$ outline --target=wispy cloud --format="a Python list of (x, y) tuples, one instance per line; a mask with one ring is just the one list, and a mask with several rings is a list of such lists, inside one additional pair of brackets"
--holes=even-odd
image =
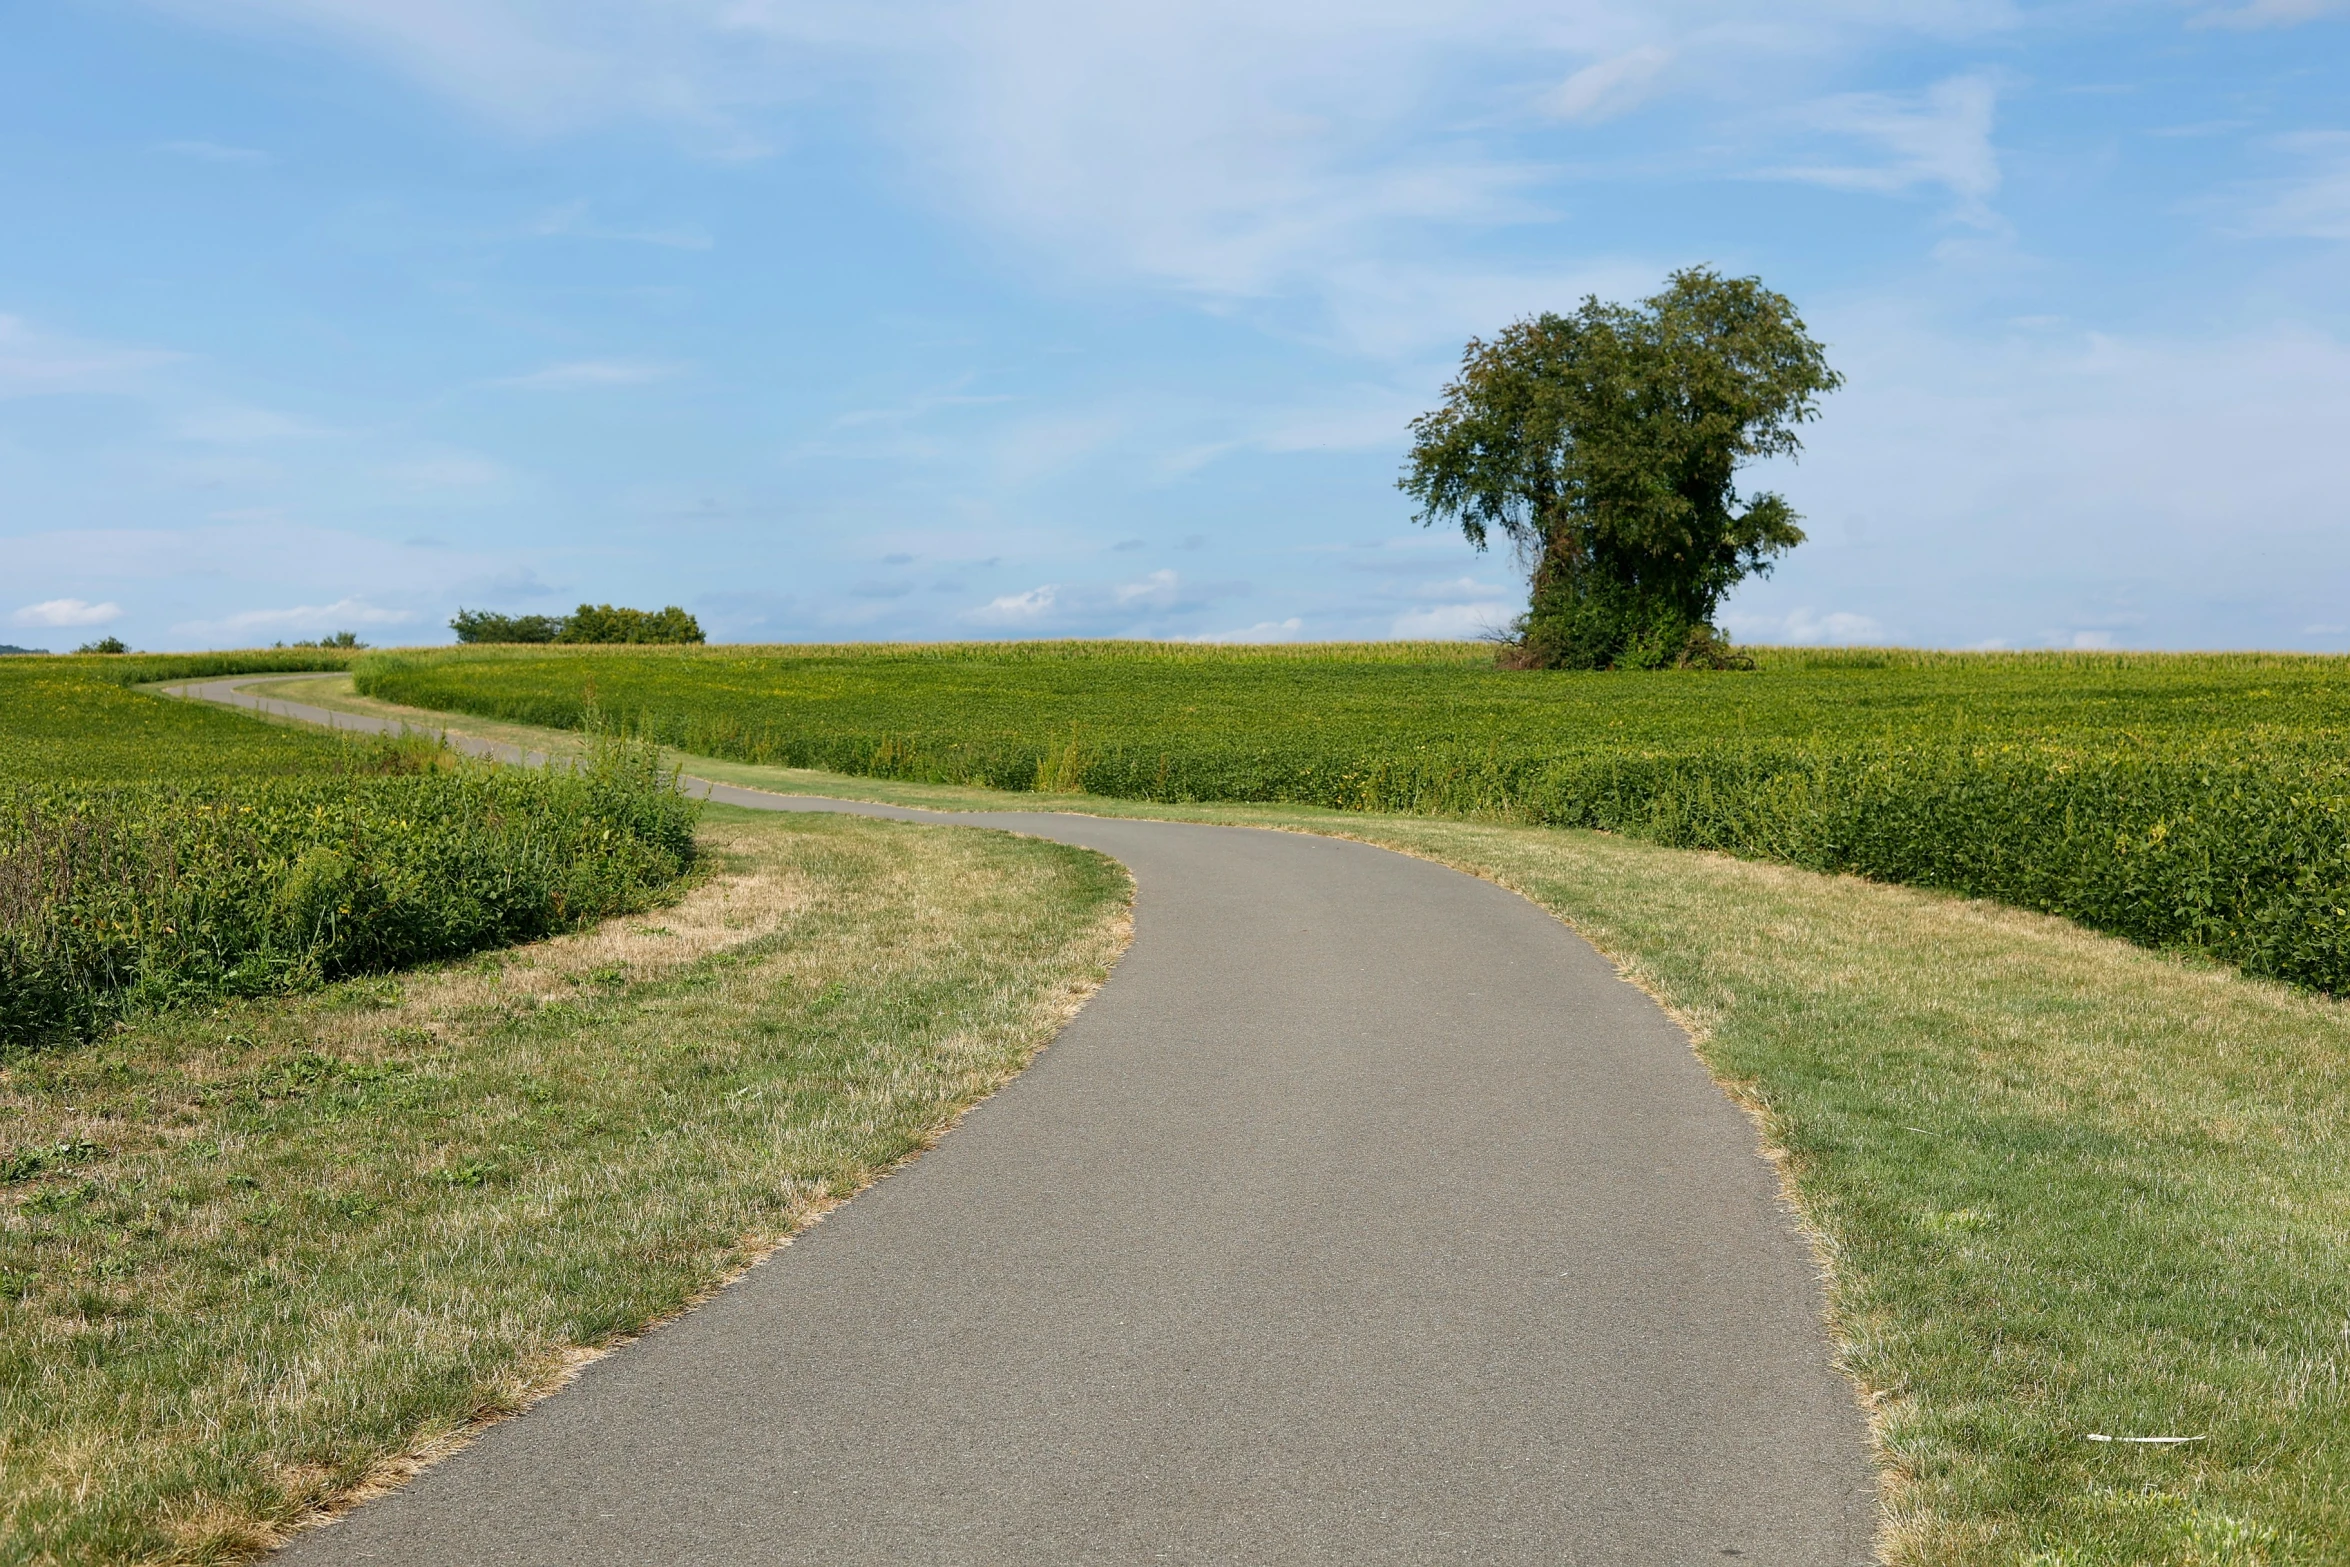
[(1807, 606), (1779, 615), (1724, 613), (1720, 618), (1724, 629), (1740, 640), (1764, 644), (1812, 646), (1876, 644), (1887, 639), (1882, 624), (1870, 616), (1848, 611), (1832, 611), (1822, 614)]
[(599, 221), (592, 216), (590, 202), (574, 201), (544, 214), (530, 227), (533, 235), (633, 243), (690, 251), (705, 251), (714, 248), (715, 240), (706, 230), (686, 225), (648, 227)]
[(497, 384), (520, 389), (558, 391), (587, 390), (639, 385), (671, 378), (681, 372), (678, 366), (671, 364), (626, 360), (595, 360), (564, 363), (501, 379)]
[(1189, 583), (1172, 569), (1158, 568), (1131, 580), (1072, 584), (1055, 582), (999, 596), (961, 615), (965, 623), (993, 627), (1048, 628), (1085, 634), (1160, 635), (1183, 627), (1186, 620), (1250, 590), (1248, 583), (1233, 581)]
[(11, 614), (11, 624), (24, 627), (63, 628), (102, 625), (120, 618), (124, 611), (114, 602), (91, 603), (77, 598), (60, 598), (23, 606)]
[(1486, 637), (1505, 629), (1524, 606), (1506, 600), (1487, 601), (1426, 606), (1408, 610), (1394, 617), (1388, 629), (1392, 637), (1415, 640), (1466, 640)]
[(1671, 51), (1654, 45), (1645, 45), (1578, 70), (1544, 98), (1542, 107), (1558, 118), (1589, 123), (1614, 117), (1637, 107), (1649, 97), (1658, 74), (1672, 59)]
[(2277, 139), (2278, 148), (2303, 160), (2299, 174), (2257, 185), (2254, 206), (2246, 226), (2255, 234), (2350, 241), (2350, 131), (2306, 132)]
[(170, 430), (179, 439), (214, 445), (243, 446), (319, 436), (330, 433), (323, 428), (272, 410), (251, 406), (229, 404), (194, 408), (173, 418)]
[(2350, 0), (2250, 0), (2246, 4), (2206, 10), (2191, 18), (2191, 25), (2245, 30), (2295, 26), (2350, 9)]
[(429, 490), (470, 489), (495, 484), (506, 477), (505, 467), (491, 459), (465, 452), (443, 452), (386, 463), (380, 471), (385, 477), (407, 486)]
[(981, 624), (1010, 625), (1032, 624), (1051, 614), (1057, 606), (1061, 589), (1058, 584), (1047, 583), (1024, 591), (999, 596), (969, 613), (966, 618)]
[[(1073, 5), (1064, 0), (922, 0), (880, 9), (822, 0), (594, 0), (558, 7), (535, 0), (147, 0), (227, 27), (308, 31), (379, 59), (488, 115), (545, 131), (634, 116), (665, 120), (711, 151), (740, 151), (768, 142), (816, 83), (847, 91), (852, 113), (893, 146), (934, 202), (1021, 249), (1031, 268), (1155, 283), (1220, 306), (1332, 294), (1368, 256), (1401, 266), (1435, 239), (1560, 218), (1545, 192), (1560, 172), (1493, 115), (1495, 78), (1558, 82), (1528, 106), (1577, 124), (1604, 120), (1683, 83), (1806, 81), (1886, 40), (1962, 37), (2012, 24), (2006, 0), (1798, 3), (1762, 22), (1728, 25), (1699, 11), (1619, 0), (1379, 0), (1349, 8), (1308, 0), (1203, 0), (1191, 5)], [(1856, 95), (1822, 105), (1828, 129), (1875, 139), (1894, 154), (1888, 162), (1819, 161), (1788, 173), (1872, 190), (1948, 185), (1972, 214), (1998, 185), (1987, 147), (1988, 80), (1966, 77), (1923, 95)], [(541, 231), (688, 247), (708, 241), (694, 226), (623, 222), (576, 202), (546, 216)], [(1410, 306), (1357, 299), (1400, 322)], [(1361, 332), (1367, 352), (1397, 330)]]
[(325, 631), (406, 624), (418, 619), (414, 611), (381, 608), (355, 597), (346, 597), (331, 603), (244, 611), (213, 620), (186, 622), (172, 628), (176, 631), (202, 636), (209, 635), (302, 631)]
[(1304, 623), (1301, 617), (1292, 616), (1278, 621), (1262, 621), (1250, 626), (1230, 630), (1201, 633), (1174, 639), (1180, 641), (1204, 644), (1238, 644), (1288, 642), (1302, 639)]
[(168, 155), (219, 164), (242, 165), (259, 165), (273, 161), (270, 154), (262, 150), (202, 140), (173, 140), (158, 144), (155, 150)]
[(1838, 95), (1809, 106), (1799, 117), (1814, 130), (1836, 137), (1872, 144), (1880, 156), (1872, 161), (1838, 161), (1785, 165), (1766, 171), (1770, 176), (1862, 192), (1898, 194), (1939, 186), (1956, 198), (1958, 214), (1973, 221), (1988, 221), (1990, 201), (2001, 185), (2001, 167), (1992, 141), (1998, 94), (1998, 84), (1985, 73), (1954, 76), (1918, 93), (1869, 93)]
[(152, 372), (180, 357), (168, 352), (91, 343), (37, 329), (20, 317), (0, 314), (0, 396), (129, 391), (144, 385)]

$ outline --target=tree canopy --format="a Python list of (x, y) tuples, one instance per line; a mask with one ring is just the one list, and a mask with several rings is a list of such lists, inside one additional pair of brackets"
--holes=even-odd
[(559, 617), (540, 615), (507, 616), (488, 611), (460, 609), (449, 624), (461, 643), (698, 644), (706, 640), (696, 618), (679, 606), (667, 606), (658, 611), (582, 603), (572, 615)]
[(1705, 267), (1673, 273), (1663, 291), (1633, 307), (1588, 298), (1571, 316), (1546, 313), (1511, 324), (1491, 342), (1471, 340), (1442, 406), (1413, 420), (1414, 447), (1399, 486), (1417, 500), (1422, 523), (1454, 522), (1479, 549), (1498, 531), (1532, 565), (1532, 602), (1517, 627), (1516, 662), (1539, 667), (1627, 667), (1723, 660), (1727, 648), (1711, 621), (1725, 593), (1804, 539), (1796, 513), (1775, 492), (1739, 497), (1733, 480), (1742, 464), (1800, 451), (1797, 427), (1817, 416), (1817, 397), (1842, 383), (1788, 301), (1753, 278), (1726, 278)]

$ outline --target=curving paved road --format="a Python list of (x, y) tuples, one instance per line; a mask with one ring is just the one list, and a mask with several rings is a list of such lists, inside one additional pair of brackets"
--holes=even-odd
[[(1125, 861), (1137, 878), (1136, 941), (1108, 984), (1038, 1061), (918, 1163), (867, 1192), (702, 1309), (648, 1336), (402, 1490), (288, 1546), (288, 1564), (735, 1564), (1392, 1563), (1855, 1564), (1870, 1561), (1878, 1511), (1862, 1416), (1830, 1360), (1817, 1281), (1746, 1120), (1714, 1089), (1677, 1028), (1568, 929), (1524, 899), (1466, 875), (1360, 844), (1279, 832), (1043, 814), (941, 814), (714, 788), (725, 803), (996, 826), (1097, 849)], [(379, 723), (276, 702), (278, 711), (355, 728)], [(189, 694), (256, 705), (227, 681)]]

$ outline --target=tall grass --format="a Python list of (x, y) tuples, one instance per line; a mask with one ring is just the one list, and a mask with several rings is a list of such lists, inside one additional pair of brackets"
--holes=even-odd
[(644, 904), (691, 863), (694, 809), (660, 773), (650, 745), (605, 739), (576, 770), (535, 774), (464, 762), (431, 743), (358, 741), (267, 725), (243, 716), (126, 690), (129, 678), (253, 672), (318, 660), (269, 655), (191, 659), (27, 659), (0, 666), (0, 1056), (83, 1038), (129, 1013), (201, 997), (274, 993), (525, 939)]
[(613, 740), (598, 747), (580, 771), (541, 775), (437, 758), (368, 775), (0, 787), (0, 1054), (76, 1039), (123, 1014), (205, 996), (270, 994), (544, 935), (589, 919), (640, 907), (691, 863), (694, 807), (659, 775), (652, 748)]

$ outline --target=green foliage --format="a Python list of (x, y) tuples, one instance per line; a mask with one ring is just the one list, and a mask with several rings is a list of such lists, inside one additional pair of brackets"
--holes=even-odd
[(561, 618), (541, 615), (507, 616), (483, 610), (467, 610), (461, 607), (449, 624), (461, 644), (544, 644), (556, 641), (566, 624)]
[(660, 779), (650, 747), (607, 741), (578, 772), (532, 773), (460, 762), (437, 746), (416, 740), (364, 743), (129, 691), (77, 661), (48, 660), (0, 668), (0, 1054), (80, 1037), (126, 1012), (208, 995), (269, 993), (519, 940), (642, 904), (691, 861), (694, 808)]
[(130, 651), (127, 645), (117, 637), (110, 635), (79, 646), (75, 651), (79, 654), (123, 654)]
[(1633, 308), (1588, 299), (1572, 316), (1547, 313), (1508, 326), (1491, 344), (1472, 339), (1442, 407), (1413, 421), (1415, 445), (1400, 487), (1419, 501), (1423, 523), (1455, 522), (1479, 549), (1498, 531), (1533, 565), (1532, 598), (1511, 663), (1540, 669), (1710, 665), (1711, 619), (1724, 593), (1804, 538), (1785, 499), (1767, 491), (1740, 500), (1733, 483), (1739, 465), (1800, 450), (1796, 427), (1817, 416), (1817, 396), (1841, 384), (1788, 300), (1759, 284), (1696, 267), (1673, 274), (1665, 290)]
[(361, 690), (394, 701), (566, 728), (582, 723), (590, 686), (603, 709), (653, 739), (708, 756), (921, 781), (1177, 801), (1263, 801), (1576, 826), (1998, 898), (2153, 945), (2198, 948), (2260, 973), (2342, 992), (2350, 981), (2350, 660), (2269, 656), (1765, 654), (1751, 677), (1504, 675), (1475, 644), (1225, 651), (1128, 643), (756, 651), (385, 655), (358, 666)]
[(354, 631), (340, 630), (320, 638), (275, 645), (297, 649), (359, 650), (369, 645), (359, 639)]
[(704, 642), (704, 634), (696, 619), (680, 607), (672, 605), (655, 612), (603, 605), (582, 604), (567, 620), (556, 641), (583, 644), (698, 644)]
[(582, 603), (572, 615), (565, 617), (534, 615), (510, 617), (486, 611), (459, 610), (449, 624), (462, 644), (701, 644), (706, 638), (695, 617), (674, 604), (657, 611)]
[(204, 704), (159, 699), (129, 688), (138, 682), (339, 667), (342, 656), (288, 651), (261, 654), (169, 656), (144, 655), (11, 660), (0, 665), (0, 786), (11, 780), (174, 778), (301, 774), (332, 770), (351, 747), (329, 734), (269, 725)]

